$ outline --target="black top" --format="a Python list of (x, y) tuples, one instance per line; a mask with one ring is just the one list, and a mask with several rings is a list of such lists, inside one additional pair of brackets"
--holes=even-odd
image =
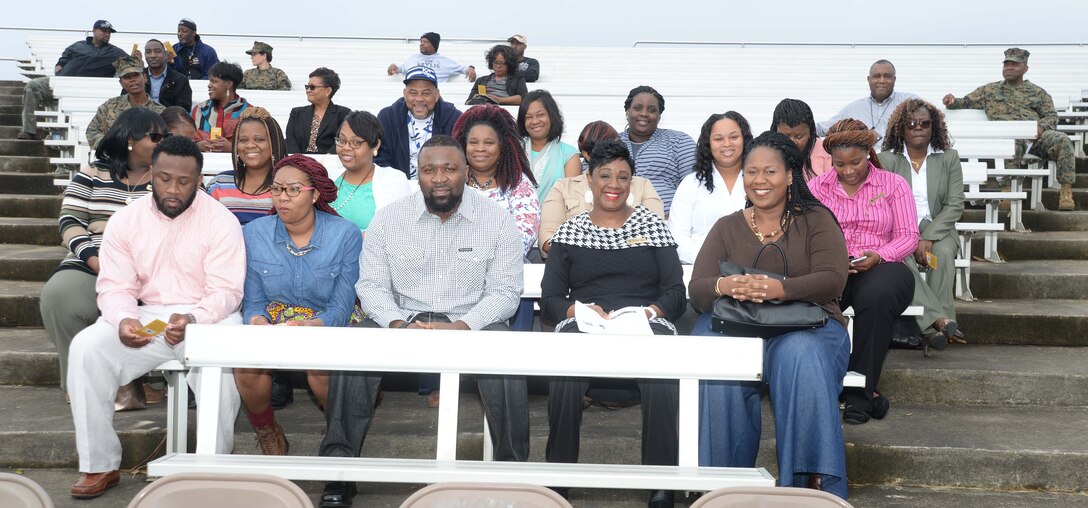
[[(506, 90), (509, 97), (526, 95), (528, 92), (525, 78), (519, 74), (508, 74), (506, 77)], [(478, 94), (478, 86), (482, 84), (486, 86), (489, 80), (494, 77), (494, 73), (492, 73), (478, 78), (472, 86), (468, 99), (470, 100)]]
[(607, 312), (629, 306), (657, 305), (664, 313), (661, 317), (675, 322), (684, 313), (686, 304), (686, 289), (683, 282), (683, 270), (675, 247), (639, 247), (611, 250), (594, 249), (553, 242), (550, 249), (542, 281), (541, 316), (556, 323), (567, 318), (567, 310), (576, 300), (585, 303), (595, 303)]
[(123, 50), (111, 44), (107, 44), (96, 48), (92, 43), (92, 37), (88, 37), (83, 41), (79, 41), (66, 48), (56, 64), (62, 66), (61, 70), (55, 73), (59, 76), (98, 77), (115, 77), (116, 71), (113, 65), (114, 61), (127, 55)]
[[(304, 153), (310, 137), (310, 129), (314, 114), (314, 105), (310, 105), (293, 108), (290, 114), (285, 133), (288, 154)], [(317, 153), (335, 153), (335, 138), (346, 116), (351, 112), (350, 108), (330, 103), (321, 120), (316, 141)]]

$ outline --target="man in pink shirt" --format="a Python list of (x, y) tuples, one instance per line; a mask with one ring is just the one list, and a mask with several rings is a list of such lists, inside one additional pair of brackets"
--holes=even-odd
[[(100, 251), (101, 267), (96, 286), (101, 316), (96, 323), (77, 334), (71, 346), (68, 380), (81, 476), (70, 491), (73, 498), (94, 498), (120, 482), (121, 445), (112, 425), (114, 390), (166, 361), (184, 359), (185, 327), (190, 323), (242, 324), (239, 309), (243, 292), (246, 256), (241, 227), (231, 212), (199, 189), (203, 157), (196, 145), (188, 139), (176, 136), (164, 139), (154, 150), (152, 160), (153, 191), (112, 215)], [(223, 373), (222, 384), (218, 453), (231, 453), (233, 446), (233, 426), (240, 403), (232, 372)], [(156, 319), (168, 323), (164, 333), (148, 337), (137, 332)], [(189, 384), (197, 393), (200, 389), (199, 372), (195, 368), (188, 376)]]

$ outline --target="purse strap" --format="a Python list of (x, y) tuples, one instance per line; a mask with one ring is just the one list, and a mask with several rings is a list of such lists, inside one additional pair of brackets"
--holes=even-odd
[(778, 252), (782, 261), (783, 269), (783, 277), (787, 278), (789, 273), (787, 260), (782, 247), (776, 242), (771, 242), (763, 245), (756, 255), (752, 265), (753, 269), (758, 267), (758, 262), (764, 250), (768, 247), (774, 246)]

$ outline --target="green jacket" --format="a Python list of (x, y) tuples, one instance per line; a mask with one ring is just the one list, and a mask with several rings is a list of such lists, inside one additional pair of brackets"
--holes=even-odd
[[(964, 197), (962, 169), (957, 150), (950, 149), (942, 153), (934, 153), (929, 155), (926, 162), (927, 172), (927, 194), (932, 222), (921, 229), (921, 240), (937, 241), (945, 237), (957, 234), (955, 223), (960, 220), (964, 207)], [(910, 185), (915, 174), (906, 154), (901, 154), (885, 150), (878, 155), (881, 163), (885, 169), (902, 176)]]

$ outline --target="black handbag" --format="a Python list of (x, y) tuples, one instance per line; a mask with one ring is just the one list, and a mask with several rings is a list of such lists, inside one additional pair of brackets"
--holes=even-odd
[[(722, 296), (715, 300), (712, 315), (711, 328), (716, 332), (729, 336), (771, 338), (791, 332), (821, 327), (828, 321), (827, 311), (813, 303), (793, 300), (787, 301), (766, 300), (762, 303), (737, 300), (729, 296)], [(788, 265), (782, 247), (776, 243), (764, 244), (756, 256), (752, 266), (756, 266), (765, 248), (772, 246), (776, 247), (782, 259), (784, 275), (741, 266), (730, 262), (719, 262), (720, 276), (763, 274), (775, 279), (784, 280), (788, 275)]]

